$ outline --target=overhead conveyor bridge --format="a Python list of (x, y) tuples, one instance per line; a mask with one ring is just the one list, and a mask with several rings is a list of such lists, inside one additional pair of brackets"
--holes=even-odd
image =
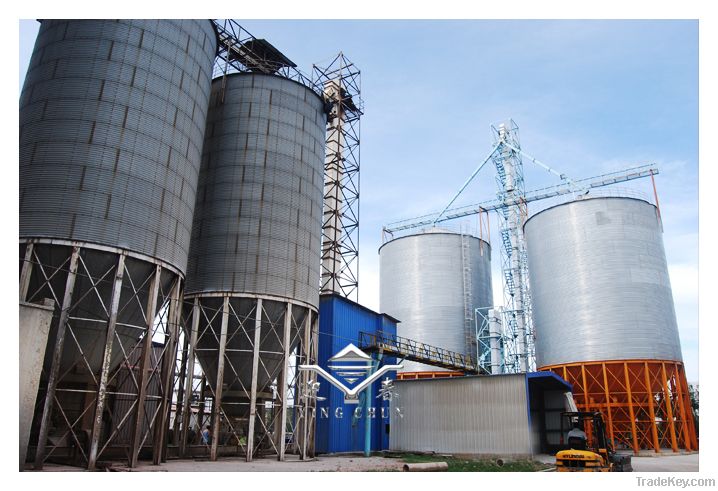
[(386, 355), (451, 370), (460, 371), (470, 374), (487, 374), (486, 370), (478, 366), (475, 358), (463, 354), (398, 336), (378, 331), (374, 333), (359, 332), (359, 348), (366, 352), (379, 352)]

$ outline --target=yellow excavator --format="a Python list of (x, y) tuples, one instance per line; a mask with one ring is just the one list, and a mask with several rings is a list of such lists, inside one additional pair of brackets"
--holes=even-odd
[(565, 428), (563, 423), (570, 422), (569, 427), (583, 428), (588, 431), (586, 438), (568, 436), (568, 449), (559, 451), (556, 455), (556, 467), (558, 472), (632, 472), (631, 455), (617, 454), (606, 436), (605, 426), (601, 412), (562, 412), (561, 417), (561, 434), (563, 438)]

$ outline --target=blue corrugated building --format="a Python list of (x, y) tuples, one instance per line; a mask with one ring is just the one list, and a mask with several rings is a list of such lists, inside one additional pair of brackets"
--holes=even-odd
[[(344, 393), (319, 377), (320, 387), (318, 396), (325, 399), (317, 402), (316, 437), (315, 446), (317, 453), (359, 452), (364, 450), (366, 423), (370, 421), (371, 451), (389, 449), (389, 403), (378, 396), (382, 380), (387, 378), (395, 379), (395, 372), (390, 372), (362, 392), (360, 404), (344, 404)], [(381, 331), (387, 334), (396, 335), (397, 320), (386, 314), (381, 314), (348, 299), (335, 294), (321, 296), (319, 314), (319, 337), (318, 364), (329, 372), (328, 360), (351, 343), (360, 348), (360, 332), (373, 333)], [(365, 397), (370, 397), (369, 405), (376, 409), (374, 418), (366, 418)], [(397, 363), (395, 357), (385, 357), (380, 360), (380, 365)], [(354, 414), (357, 407), (361, 407), (361, 417), (357, 418)], [(382, 419), (382, 407), (386, 417)], [(378, 360), (378, 355), (374, 354), (374, 359)]]

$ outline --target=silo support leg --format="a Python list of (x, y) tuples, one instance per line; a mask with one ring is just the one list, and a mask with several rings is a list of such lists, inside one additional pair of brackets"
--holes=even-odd
[(103, 415), (106, 397), (107, 385), (109, 377), (112, 349), (113, 346), (123, 279), (125, 267), (125, 255), (121, 254), (118, 261), (112, 293), (109, 316), (107, 327), (105, 348), (97, 396), (97, 403), (94, 416), (88, 464), (88, 470), (94, 470), (98, 456), (99, 440), (102, 428)]
[(151, 358), (153, 329), (161, 271), (161, 267), (157, 264), (149, 289), (150, 294), (147, 302), (146, 321), (146, 329), (142, 344), (139, 380), (139, 392), (136, 406), (135, 417), (135, 426), (133, 430), (129, 467), (136, 467), (143, 439), (142, 430), (144, 421), (145, 405), (147, 393), (147, 386), (149, 375), (151, 371)]
[(615, 441), (613, 424), (613, 420), (611, 406), (611, 400), (608, 381), (606, 363), (601, 363), (603, 379), (604, 391), (606, 402), (606, 409), (608, 420), (608, 426), (609, 436), (611, 440), (613, 446), (615, 446)]
[(287, 412), (287, 387), (290, 352), (290, 340), (292, 320), (292, 304), (288, 301), (285, 314), (283, 338), (283, 366), (278, 378), (278, 382), (281, 402), (281, 412), (278, 419), (279, 431), (274, 430), (277, 437), (278, 460), (283, 461), (285, 458), (285, 448)]
[(683, 395), (681, 375), (677, 364), (673, 364), (672, 368), (673, 370), (675, 385), (677, 396), (676, 400), (678, 405), (679, 414), (681, 419), (681, 432), (682, 438), (679, 438), (680, 442), (686, 450), (692, 450), (689, 436), (687, 418), (684, 402), (685, 400)]
[(678, 453), (678, 448), (676, 438), (675, 425), (672, 404), (672, 399), (676, 394), (669, 394), (668, 389), (669, 380), (666, 375), (665, 363), (661, 363), (663, 392), (664, 394), (664, 400), (666, 407), (672, 449), (674, 453)]
[(628, 400), (629, 414), (631, 422), (632, 441), (633, 445), (634, 454), (638, 456), (639, 450), (638, 439), (637, 433), (634, 409), (633, 405), (633, 401), (631, 389), (631, 381), (629, 377), (628, 368), (627, 363), (623, 363), (625, 381)]
[(53, 407), (65, 337), (67, 323), (71, 306), (77, 272), (80, 247), (73, 247), (65, 289), (54, 350), (49, 377), (47, 391), (45, 397), (42, 417), (41, 419), (38, 443), (34, 467), (37, 471), (42, 469), (45, 456), (47, 438), (49, 429), (50, 417)]
[[(189, 428), (191, 417), (191, 398), (194, 388), (194, 362), (195, 364), (194, 351), (197, 343), (197, 339), (200, 316), (199, 300), (195, 297), (192, 312), (192, 322), (187, 355), (187, 363), (185, 389), (183, 405), (182, 420), (182, 431), (179, 452), (181, 457), (186, 457), (186, 445), (193, 443), (188, 441)], [(201, 421), (199, 421), (200, 427), (201, 432)]]
[(178, 278), (175, 283), (171, 296), (168, 326), (169, 338), (167, 341), (168, 344), (163, 361), (162, 373), (165, 374), (163, 397), (161, 403), (161, 411), (159, 417), (159, 434), (158, 451), (154, 452), (153, 463), (159, 464), (158, 457), (162, 462), (166, 462), (167, 454), (166, 434), (168, 427), (168, 423), (171, 406), (172, 394), (174, 383), (174, 375), (176, 367), (177, 348), (177, 344), (181, 311), (182, 287), (182, 281)]
[(650, 380), (648, 363), (644, 361), (644, 374), (649, 410), (650, 423), (654, 449), (656, 453), (660, 453), (660, 448), (655, 415), (653, 389)]
[(229, 297), (225, 295), (223, 305), (218, 356), (217, 380), (212, 408), (212, 428), (211, 439), (210, 460), (216, 461), (218, 456), (218, 451), (221, 423), (221, 409), (224, 374), (225, 356), (229, 314)]
[(252, 375), (250, 399), (250, 408), (247, 439), (247, 450), (246, 461), (251, 462), (253, 457), (254, 441), (254, 431), (256, 415), (256, 403), (258, 379), (259, 356), (261, 337), (261, 325), (263, 312), (262, 301), (260, 297), (257, 301), (255, 322), (255, 326), (253, 348), (253, 354)]
[(175, 416), (172, 425), (172, 439), (171, 443), (177, 445), (179, 449), (181, 435), (181, 423), (183, 419), (185, 394), (185, 385), (187, 369), (187, 357), (189, 350), (189, 335), (182, 335), (182, 345), (180, 353), (179, 338), (183, 332), (180, 326), (178, 330), (177, 347), (178, 351), (177, 355), (181, 360), (179, 372), (176, 374), (177, 394), (176, 399), (177, 401), (174, 412)]
[[(315, 455), (315, 439), (316, 417), (316, 406), (317, 402), (315, 398), (308, 401), (308, 410), (307, 415), (305, 440), (306, 444), (305, 449), (305, 458), (313, 458)], [(318, 350), (318, 317), (310, 312), (308, 325), (309, 331), (309, 358), (312, 364), (316, 363)], [(309, 375), (312, 382), (316, 382), (316, 374), (312, 371)]]
[[(310, 400), (309, 393), (303, 396), (302, 413), (299, 421), (300, 425), (299, 432), (300, 441), (299, 446), (300, 460), (307, 460), (307, 441), (309, 436)], [(305, 317), (302, 347), (304, 351), (305, 364), (310, 364), (314, 363), (311, 346), (312, 338), (311, 334), (312, 328), (312, 313), (310, 310)], [(299, 392), (301, 395), (303, 390), (307, 390), (308, 385), (311, 380), (313, 372), (309, 372), (305, 370), (301, 372), (301, 386)]]
[(32, 261), (32, 257), (34, 249), (34, 243), (30, 242), (26, 245), (25, 255), (20, 277), (19, 292), (19, 300), (24, 302), (27, 298), (33, 265)]

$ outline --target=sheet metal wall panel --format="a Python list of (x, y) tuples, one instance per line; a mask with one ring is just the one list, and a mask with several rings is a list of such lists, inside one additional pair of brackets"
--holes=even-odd
[(680, 342), (662, 237), (662, 228), (654, 206), (642, 200), (614, 197), (583, 199), (550, 208), (531, 217), (525, 225), (535, 328), (537, 365), (543, 366), (582, 361), (637, 359), (681, 360)]
[(524, 374), (514, 374), (485, 377), (458, 377), (454, 378), (396, 381), (397, 396), (391, 407), (399, 406), (404, 417), (399, 417), (393, 408), (391, 415), (390, 449), (394, 451), (434, 451), (440, 453), (491, 454), (506, 455), (531, 455), (532, 449), (529, 422), (527, 394), (527, 381)]
[(227, 77), (223, 95), (221, 78), (213, 83), (193, 233), (186, 289), (187, 293), (223, 291), (273, 295), (299, 300), (317, 307), (319, 300), (319, 280), (325, 121), (322, 100), (308, 88), (284, 78), (258, 74), (234, 74)]
[[(547, 443), (550, 445), (559, 445), (561, 442), (561, 413), (566, 410), (565, 405), (565, 397), (563, 392), (559, 391), (546, 391), (544, 394), (545, 424)], [(568, 423), (564, 421), (564, 431), (566, 435), (569, 430), (567, 429)], [(567, 441), (567, 435), (564, 436), (564, 441)]]
[[(380, 249), (380, 310), (400, 320), (397, 335), (453, 351), (462, 353), (466, 351), (463, 271), (461, 235), (455, 233), (435, 231), (398, 238), (383, 245)], [(466, 236), (469, 246), (473, 308), (493, 306), (491, 275), (491, 253), (490, 246), (476, 237)], [(442, 369), (414, 362), (405, 362), (404, 371), (437, 371)]]
[(206, 20), (44, 20), (41, 25), (20, 99), (20, 238), (51, 237), (120, 247), (161, 259), (184, 271), (186, 265), (214, 56), (216, 49), (216, 38), (212, 24)]
[[(349, 344), (359, 345), (359, 331), (371, 332), (382, 331), (388, 334), (396, 334), (396, 322), (384, 315), (376, 313), (337, 295), (323, 295), (320, 300), (319, 317), (319, 339), (318, 364), (327, 370), (328, 359)], [(363, 451), (366, 419), (353, 419), (351, 414), (357, 406), (343, 403), (343, 392), (320, 378), (319, 396), (327, 399), (319, 402), (317, 406), (329, 408), (330, 418), (317, 418), (316, 435), (316, 452), (329, 453)], [(371, 405), (376, 408), (377, 416), (372, 420), (371, 437), (371, 448), (376, 451), (389, 448), (389, 437), (387, 431), (389, 420), (380, 419), (381, 406), (385, 407), (388, 415), (389, 403), (377, 397), (382, 382), (378, 381), (372, 384), (370, 393)], [(386, 357), (381, 360), (382, 365), (396, 363), (396, 358)], [(335, 417), (336, 408), (340, 408), (344, 416), (340, 419)], [(391, 379), (396, 378), (393, 372), (386, 375)]]

